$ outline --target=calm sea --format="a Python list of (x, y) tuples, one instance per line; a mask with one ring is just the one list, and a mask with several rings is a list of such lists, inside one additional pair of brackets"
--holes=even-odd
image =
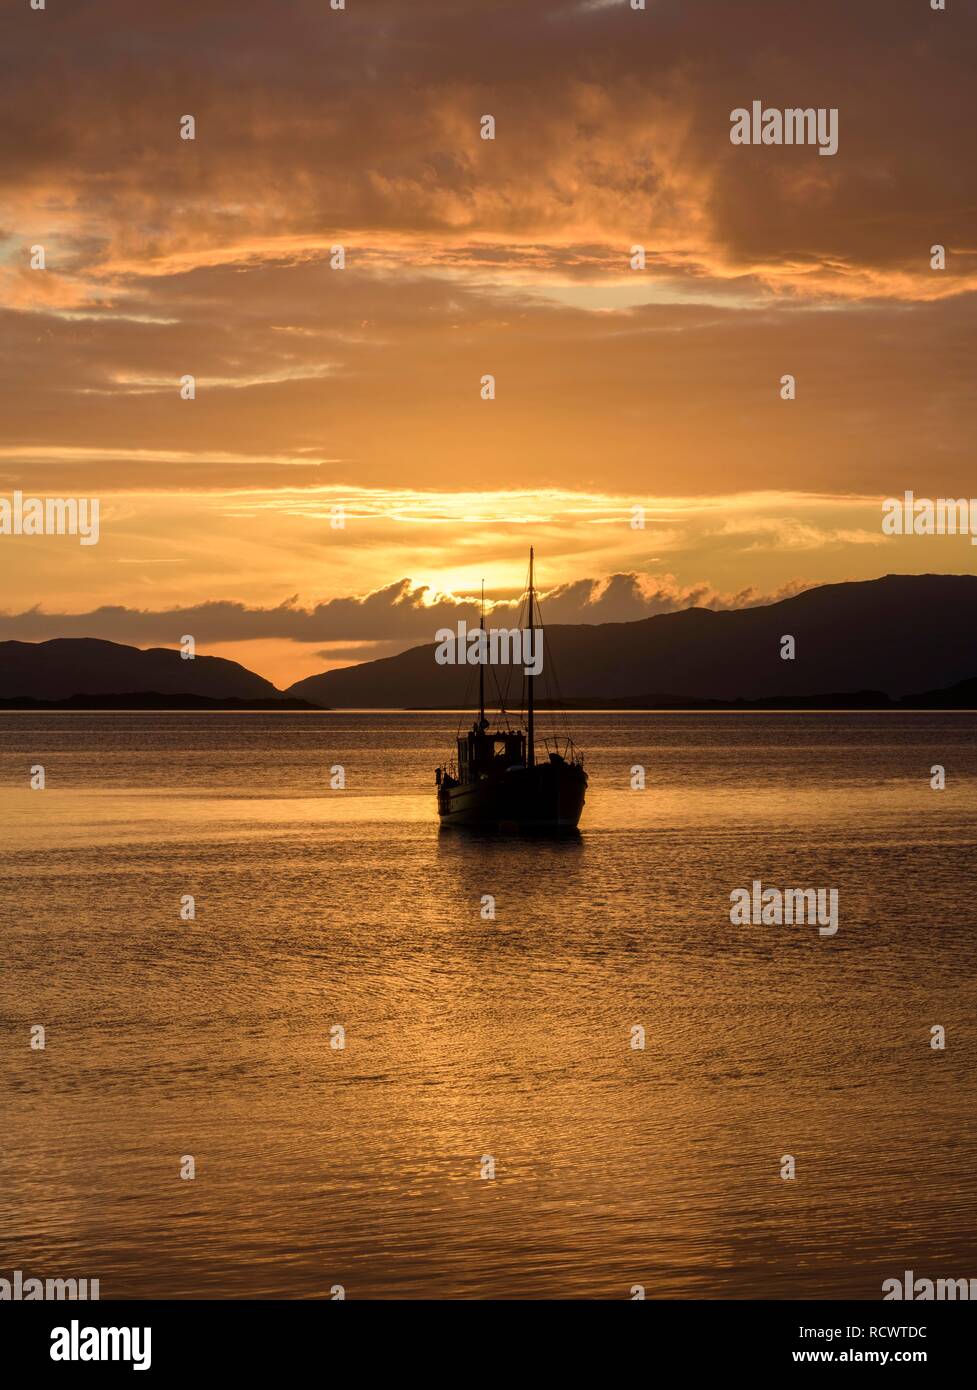
[[(974, 1060), (977, 942), (977, 740), (971, 715), (576, 714), (571, 718), (591, 779), (579, 840), (531, 841), (438, 830), (432, 771), (449, 754), (458, 716), (438, 714), (22, 714), (0, 715), (2, 1133), (0, 1137), (0, 1276), (99, 1277), (103, 1296), (325, 1296), (341, 1284), (349, 1297), (627, 1297), (636, 1283), (651, 1297), (878, 1297), (887, 1276), (977, 1277), (977, 1083)], [(840, 928), (831, 938), (811, 926), (731, 926), (730, 892), (752, 883), (838, 889)], [(946, 767), (946, 791), (930, 789), (932, 765)], [(46, 789), (29, 790), (33, 764), (45, 766)], [(32, 1024), (47, 1030), (44, 1051), (30, 1048)], [(181, 920), (181, 898), (194, 895), (196, 920)], [(346, 789), (329, 789), (334, 766), (345, 768)], [(779, 1176), (785, 1154), (797, 1163), (794, 1181)], [(930, 1046), (934, 1024), (947, 1030), (944, 1050)], [(645, 790), (630, 788), (636, 764), (646, 768)], [(195, 1159), (195, 1179), (180, 1179), (184, 1155)], [(482, 916), (483, 894), (495, 898), (495, 920)]]

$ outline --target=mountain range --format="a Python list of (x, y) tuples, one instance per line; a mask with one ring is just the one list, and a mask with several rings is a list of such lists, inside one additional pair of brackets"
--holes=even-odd
[[(544, 697), (549, 677), (556, 675), (562, 696), (573, 701), (616, 701), (634, 698), (729, 702), (876, 692), (889, 699), (948, 687), (977, 676), (977, 576), (923, 575), (824, 585), (770, 605), (726, 611), (693, 608), (625, 623), (563, 625), (545, 628), (543, 677), (536, 689)], [(433, 642), (392, 657), (307, 678), (292, 685), (287, 693), (325, 707), (456, 706), (472, 702), (473, 668), (436, 665)], [(782, 659), (782, 638), (794, 637), (795, 659)], [(520, 676), (513, 672), (509, 691), (518, 691)]]
[[(660, 706), (750, 703), (795, 705), (813, 702), (875, 706), (896, 702), (973, 707), (977, 702), (977, 576), (917, 575), (820, 586), (770, 605), (723, 611), (693, 608), (625, 623), (557, 625), (545, 629), (543, 674), (536, 686), (541, 702), (558, 694), (569, 703)], [(187, 661), (173, 648), (140, 649), (97, 639), (56, 639), (40, 643), (0, 642), (0, 702), (10, 705), (46, 702), (109, 707), (127, 703), (149, 707), (235, 706), (356, 708), (455, 707), (472, 704), (475, 667), (436, 664), (434, 641), (390, 657), (305, 678), (283, 691), (237, 662), (203, 655)], [(499, 668), (487, 673), (488, 702), (493, 705), (497, 679), (508, 683), (508, 704), (517, 708), (522, 677), (519, 669)], [(786, 636), (793, 638), (794, 659), (782, 659)]]

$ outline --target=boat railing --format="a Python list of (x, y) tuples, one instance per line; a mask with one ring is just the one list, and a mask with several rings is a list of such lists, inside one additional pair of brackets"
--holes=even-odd
[(547, 754), (555, 753), (565, 761), (571, 763), (583, 764), (583, 757), (571, 738), (550, 735), (543, 738), (543, 743)]

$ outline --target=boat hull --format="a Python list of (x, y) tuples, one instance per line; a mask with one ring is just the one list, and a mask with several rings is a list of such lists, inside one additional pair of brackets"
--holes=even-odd
[(578, 764), (551, 761), (529, 767), (517, 766), (464, 783), (446, 782), (438, 790), (438, 810), (442, 825), (509, 829), (571, 830), (577, 827), (585, 800), (587, 775)]

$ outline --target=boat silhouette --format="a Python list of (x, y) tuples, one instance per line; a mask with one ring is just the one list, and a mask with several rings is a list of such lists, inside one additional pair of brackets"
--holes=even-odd
[[(467, 732), (458, 734), (456, 761), (436, 768), (437, 807), (442, 826), (467, 826), (506, 830), (575, 831), (583, 809), (588, 779), (581, 758), (569, 736), (543, 739), (543, 757), (537, 758), (535, 719), (535, 675), (530, 668), (524, 672), (524, 708), (522, 720), (512, 723), (501, 694), (495, 728), (485, 714), (485, 644), (483, 640), (479, 662), (479, 715)], [(534, 588), (534, 552), (531, 547), (523, 629), (532, 650), (536, 633), (542, 641), (542, 623)], [(484, 600), (478, 630), (484, 635)]]

